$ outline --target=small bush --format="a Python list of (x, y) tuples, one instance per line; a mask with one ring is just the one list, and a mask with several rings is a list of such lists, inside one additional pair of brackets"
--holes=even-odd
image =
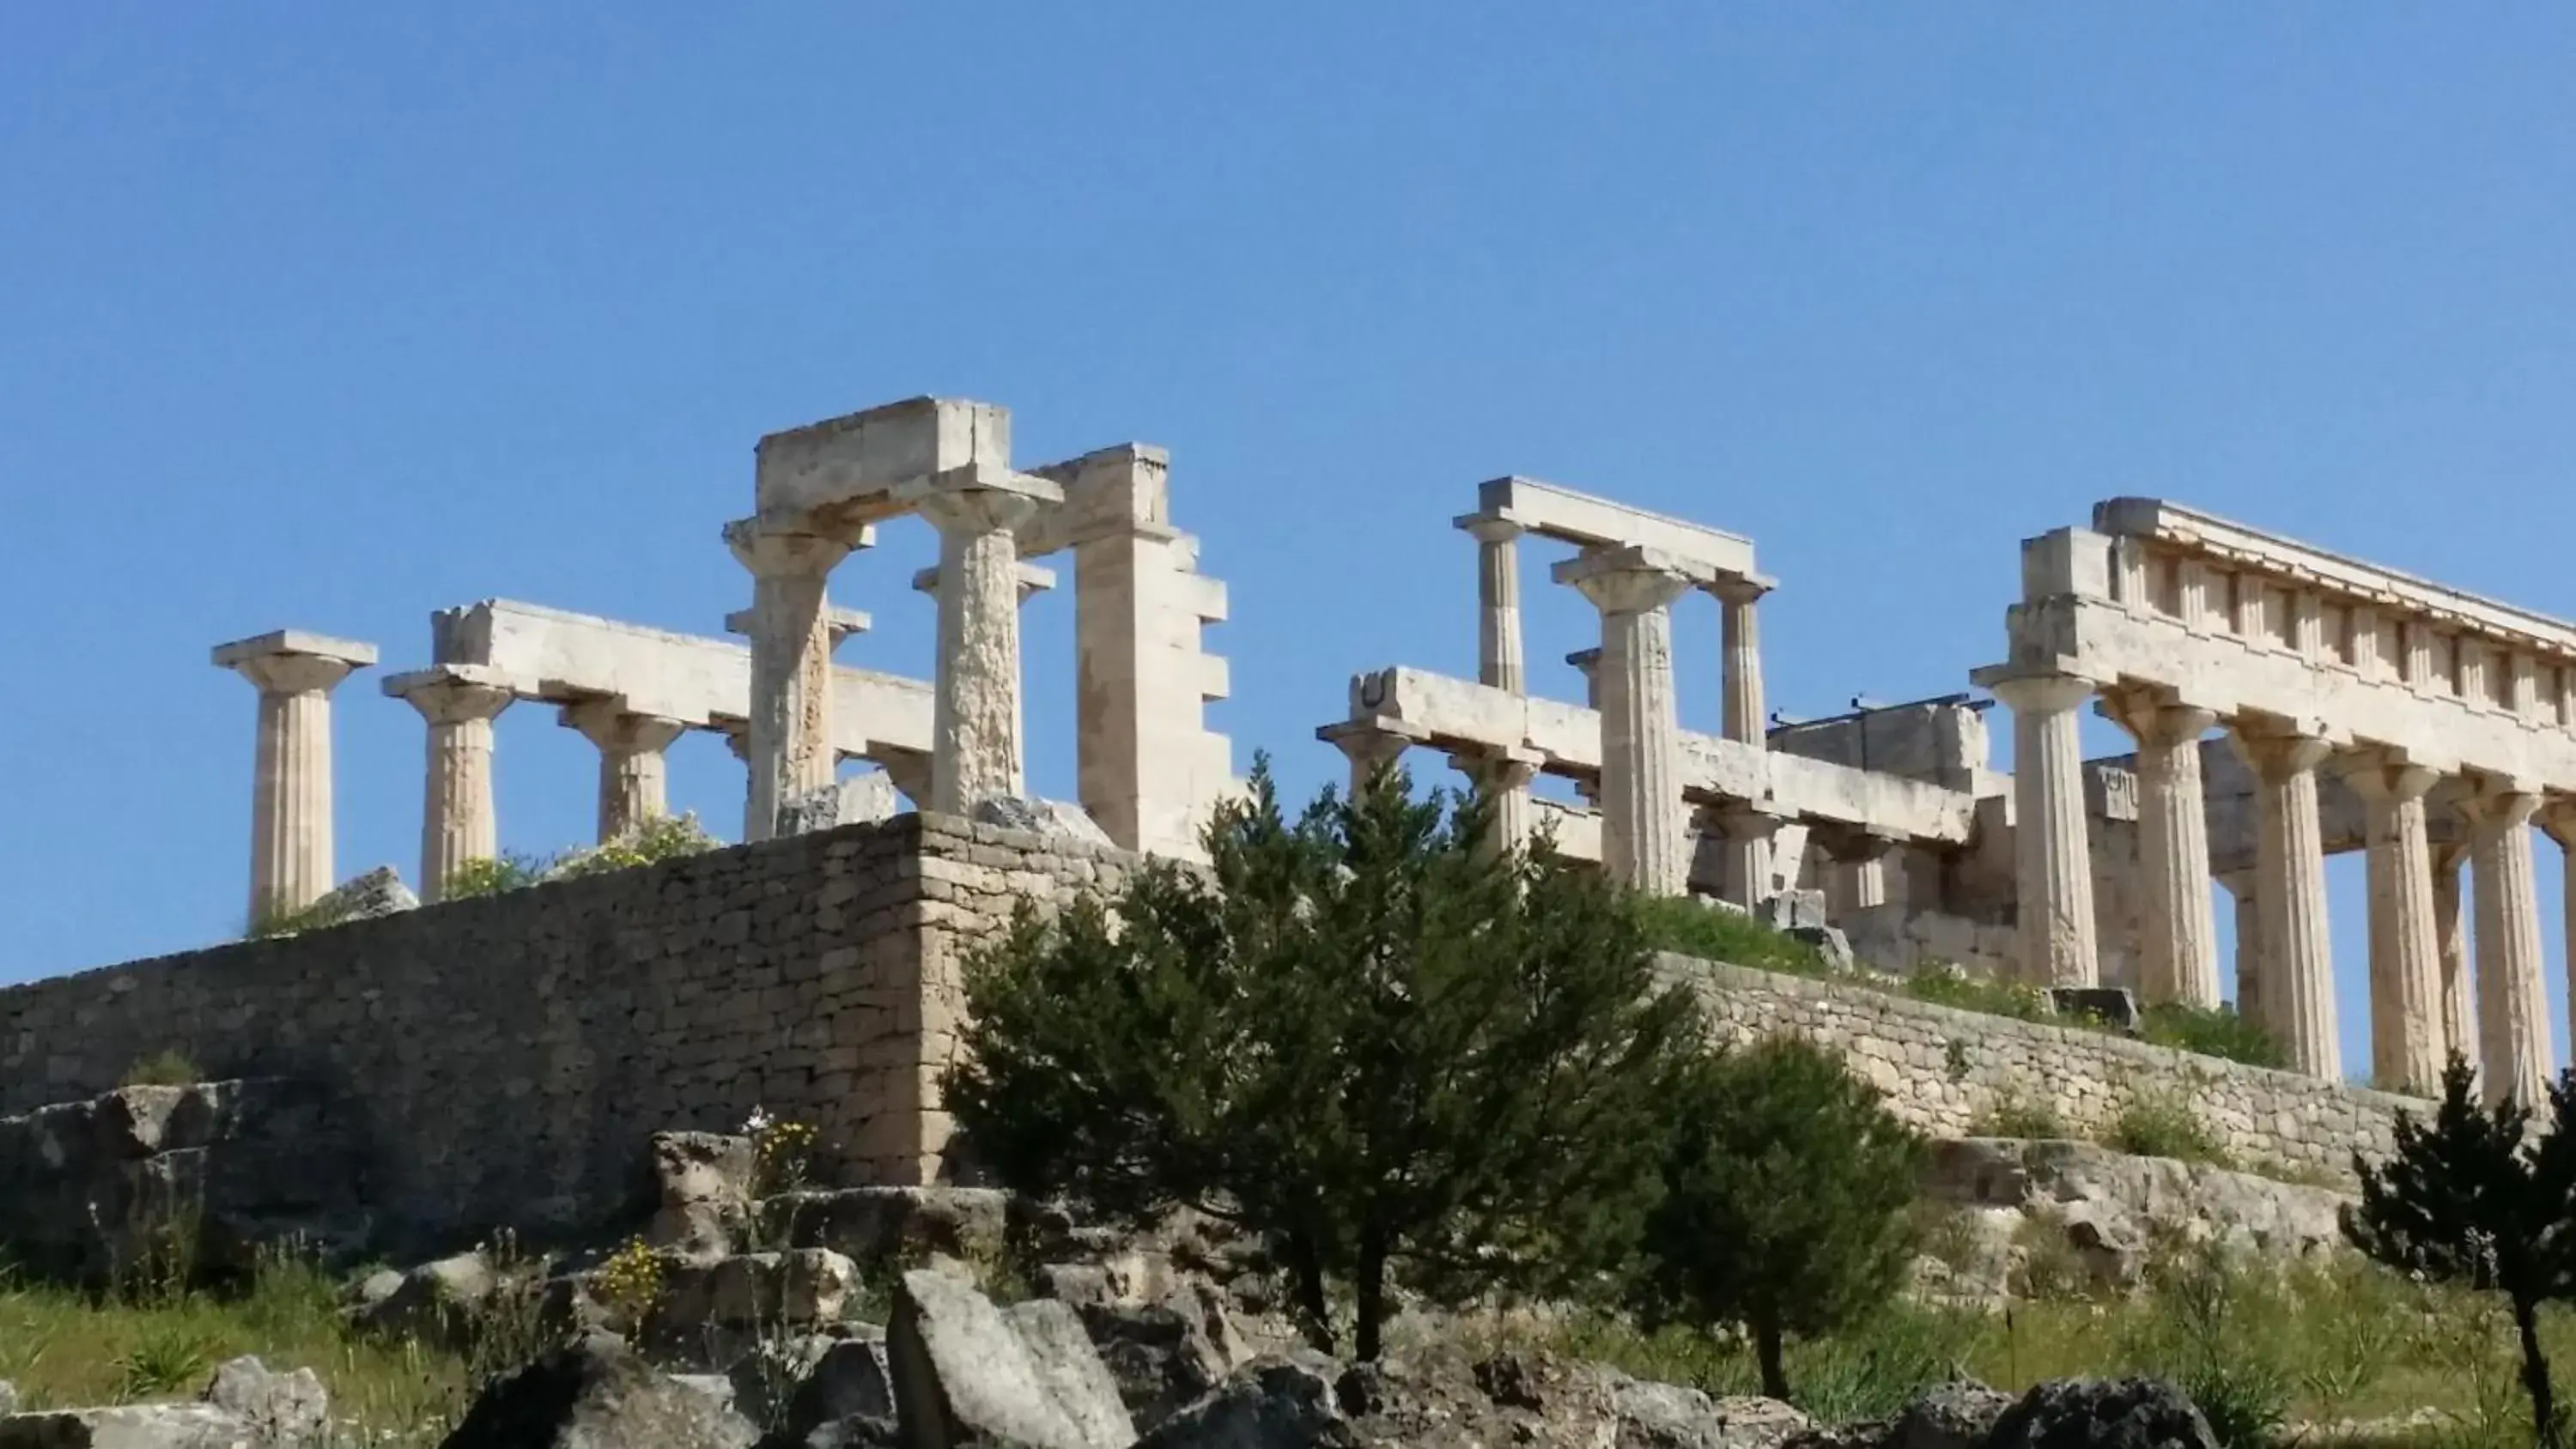
[(1810, 976), (1829, 975), (1829, 966), (1817, 947), (1770, 927), (1738, 910), (1689, 898), (1638, 896), (1630, 904), (1651, 948), (1738, 966)]
[(613, 838), (594, 847), (566, 852), (541, 870), (542, 879), (572, 878), (653, 864), (694, 855), (718, 848), (722, 844), (704, 829), (693, 813), (676, 816), (661, 816), (648, 819)]
[(196, 1390), (214, 1366), (222, 1346), (220, 1338), (205, 1329), (185, 1320), (154, 1320), (128, 1350), (116, 1358), (114, 1365), (117, 1376), (116, 1398), (121, 1402), (130, 1402)]
[(340, 924), (346, 919), (346, 906), (326, 898), (301, 908), (270, 912), (256, 917), (251, 921), (246, 934), (249, 939), (266, 939), (287, 936)]
[(177, 1050), (166, 1048), (135, 1060), (120, 1079), (121, 1087), (194, 1085), (205, 1080), (205, 1074), (193, 1060)]
[(1988, 1105), (1972, 1118), (1967, 1135), (1974, 1137), (2037, 1139), (2066, 1139), (2074, 1135), (2053, 1102), (2026, 1097), (2016, 1090), (2006, 1089), (1997, 1092)]
[(2141, 1036), (2153, 1044), (2262, 1067), (2282, 1068), (2288, 1065), (2286, 1053), (2271, 1033), (2229, 1007), (2203, 1008), (2177, 1002), (2147, 1006), (2141, 1014)]
[(1953, 967), (1920, 970), (1904, 978), (1900, 993), (1915, 1000), (2026, 1021), (2043, 1020), (2051, 1014), (2048, 998), (2039, 989), (2018, 983), (1969, 976)]
[(2166, 1158), (2229, 1167), (2234, 1163), (2222, 1144), (2179, 1093), (2143, 1090), (2134, 1096), (2102, 1138), (2102, 1144), (2131, 1155)]
[(466, 861), (447, 877), (441, 892), (441, 899), (449, 901), (495, 895), (532, 886), (545, 880), (553, 862), (544, 858), (513, 852), (501, 856)]

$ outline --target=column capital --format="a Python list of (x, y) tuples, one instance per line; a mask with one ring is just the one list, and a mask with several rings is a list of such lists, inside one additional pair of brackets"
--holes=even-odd
[(2314, 769), (2332, 754), (2338, 742), (2315, 722), (2252, 720), (2240, 717), (2230, 723), (2230, 738), (2242, 759), (2263, 781), (2276, 782)]
[(1737, 605), (1753, 605), (1777, 587), (1777, 580), (1763, 575), (1744, 573), (1720, 574), (1699, 586), (1725, 604)]
[(757, 578), (776, 577), (824, 578), (852, 549), (870, 547), (873, 542), (872, 530), (863, 529), (856, 540), (834, 537), (807, 522), (756, 518), (736, 519), (724, 525), (723, 536), (734, 557)]
[(2218, 722), (2217, 711), (2183, 702), (2172, 689), (2153, 685), (2116, 684), (2100, 690), (2094, 706), (2097, 714), (2119, 726), (2142, 748), (2169, 748), (2195, 742)]
[(1645, 613), (1667, 607), (1685, 591), (1703, 581), (1704, 574), (1677, 556), (1638, 545), (1593, 550), (1553, 566), (1553, 581), (1575, 587), (1605, 615)]
[(1765, 811), (1750, 802), (1732, 801), (1701, 808), (1700, 815), (1706, 826), (1728, 839), (1738, 841), (1769, 840), (1787, 821), (1787, 817)]
[(937, 474), (901, 491), (918, 513), (942, 533), (986, 534), (996, 532), (1017, 532), (1033, 520), (1044, 506), (1063, 502), (1063, 487), (1047, 478), (989, 465), (970, 465)]
[(2479, 841), (2490, 840), (2534, 822), (2544, 802), (2539, 790), (2528, 782), (2492, 775), (2470, 776), (2470, 789), (2461, 801), (2461, 809), (2471, 822)]
[(624, 696), (613, 696), (566, 705), (557, 713), (560, 724), (581, 734), (604, 753), (660, 753), (690, 728), (689, 723), (673, 717), (629, 710)]
[[(2576, 849), (2576, 798), (2560, 795), (2545, 795), (2534, 819), (2541, 829), (2562, 846)], [(2576, 911), (2576, 902), (2570, 902), (2570, 911)]]
[(2401, 803), (2422, 798), (2444, 778), (2440, 771), (2410, 760), (2402, 750), (2372, 747), (2336, 757), (2336, 770), (2355, 792), (2371, 803)]
[(1428, 741), (1429, 733), (1416, 724), (1384, 717), (1354, 719), (1318, 727), (1316, 738), (1336, 747), (1347, 757), (1356, 773), (1364, 774), (1393, 762), (1408, 748)]
[(1451, 767), (1459, 773), (1499, 789), (1523, 789), (1532, 783), (1548, 758), (1544, 751), (1525, 748), (1484, 748), (1452, 750), (1447, 757)]
[(511, 675), (487, 666), (452, 664), (391, 676), (381, 682), (385, 695), (409, 702), (432, 726), (491, 719), (507, 708), (520, 693)]
[(354, 670), (375, 665), (379, 656), (374, 645), (296, 630), (281, 630), (216, 646), (210, 651), (213, 664), (237, 672), (265, 694), (327, 693)]
[[(827, 606), (824, 617), (826, 632), (835, 648), (848, 637), (870, 631), (873, 626), (872, 616), (864, 611), (838, 606)], [(726, 613), (723, 623), (727, 633), (748, 637), (754, 632), (756, 617), (755, 610), (744, 609)]]
[(1977, 671), (1975, 681), (2005, 703), (2016, 714), (2052, 715), (2072, 711), (2096, 695), (2100, 687), (2096, 681), (2080, 675), (2051, 672), (2015, 672), (2007, 671)]
[(1527, 531), (1523, 524), (1506, 514), (1496, 513), (1474, 513), (1457, 516), (1452, 524), (1483, 544), (1502, 545), (1514, 543)]

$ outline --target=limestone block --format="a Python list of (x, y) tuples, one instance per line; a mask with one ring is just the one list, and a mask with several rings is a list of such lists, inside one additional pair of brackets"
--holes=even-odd
[(1068, 802), (1024, 797), (994, 796), (975, 802), (971, 816), (977, 823), (1049, 837), (1073, 840), (1106, 848), (1115, 848), (1110, 838), (1081, 806)]
[(1006, 1314), (961, 1278), (917, 1269), (901, 1278), (887, 1340), (904, 1443), (921, 1449), (943, 1449), (996, 1440), (1046, 1449), (1127, 1449), (1136, 1436), (1115, 1384), (1069, 1308), (1060, 1303), (1032, 1302)]

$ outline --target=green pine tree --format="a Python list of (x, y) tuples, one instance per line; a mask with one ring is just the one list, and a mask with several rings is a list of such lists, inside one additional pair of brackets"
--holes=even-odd
[(2528, 1133), (2532, 1112), (2510, 1099), (2482, 1108), (2475, 1099), (2476, 1070), (2455, 1052), (2443, 1075), (2443, 1097), (2429, 1128), (2401, 1111), (2395, 1127), (2395, 1153), (2378, 1166), (2353, 1156), (2362, 1198), (2342, 1213), (2343, 1234), (2364, 1254), (2399, 1271), (2504, 1294), (2516, 1325), (2538, 1445), (2561, 1446), (2568, 1438), (2554, 1400), (2550, 1370), (2536, 1332), (2541, 1303), (2576, 1298), (2576, 1133), (2571, 1133), (2571, 1111), (2576, 1111), (2576, 1070), (2565, 1072), (2549, 1090), (2549, 1125), (2536, 1139)]
[(1921, 1137), (1882, 1107), (1879, 1091), (1852, 1075), (1839, 1055), (1792, 1036), (1706, 1056), (1682, 1072), (1668, 1102), (1662, 1169), (1664, 1193), (1647, 1218), (1643, 1247), (1629, 1299), (1645, 1323), (1740, 1324), (1754, 1340), (1765, 1395), (1785, 1399), (1791, 1393), (1782, 1359), (1785, 1339), (1831, 1333), (1886, 1302), (1901, 1284), (1915, 1252), (1915, 1236), (1907, 1210), (1915, 1199), (1928, 1148)]
[(1010, 1186), (1136, 1225), (1185, 1204), (1261, 1233), (1292, 1282), (1301, 1328), (1318, 1349), (1338, 1351), (1329, 1289), (1346, 1284), (1355, 1300), (1354, 1352), (1376, 1358), (1396, 1283), (1449, 1303), (1501, 1288), (1561, 1291), (1600, 1279), (1627, 1249), (1652, 1192), (1658, 1089), (1687, 1040), (1691, 1009), (1680, 993), (1655, 991), (1646, 940), (1620, 894), (1545, 854), (1479, 848), (1490, 806), (1476, 798), (1413, 799), (1401, 773), (1383, 772), (1350, 802), (1328, 790), (1295, 822), (1284, 817), (1264, 761), (1244, 803), (1221, 810), (1206, 835), (1206, 871), (1149, 863), (1112, 902), (1074, 905), (1051, 924), (1024, 917), (1004, 942), (969, 967), (963, 1049), (944, 1094), (974, 1154)]

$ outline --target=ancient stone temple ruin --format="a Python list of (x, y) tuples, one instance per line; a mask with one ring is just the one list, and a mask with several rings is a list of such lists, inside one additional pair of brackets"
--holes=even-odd
[[(1791, 720), (1766, 705), (1759, 611), (1777, 590), (1747, 538), (1524, 477), (1476, 488), (1457, 577), (1476, 580), (1473, 679), (1400, 664), (1361, 670), (1319, 731), (1359, 774), (1423, 752), (1497, 801), (1492, 826), (1656, 895), (1695, 895), (1828, 937), (1865, 972), (1954, 969), (2055, 988), (2125, 988), (2144, 1003), (2235, 1004), (2285, 1043), (2295, 1075), (1750, 972), (1700, 974), (1717, 1019), (1831, 1036), (1929, 1125), (1955, 1132), (1996, 1092), (2058, 1093), (2084, 1110), (2166, 1078), (2214, 1104), (2249, 1149), (2339, 1172), (2357, 1139), (2384, 1133), (2392, 1099), (2344, 1085), (2322, 865), (2330, 851), (2368, 852), (2371, 1079), (2421, 1089), (2455, 1049), (2482, 1063), (2490, 1094), (2536, 1097), (2551, 1065), (2531, 832), (2576, 833), (2576, 627), (2156, 500), (2121, 499), (2026, 543), (1998, 663), (1961, 673), (1983, 691)], [(597, 1212), (621, 1187), (640, 1121), (720, 1124), (764, 1103), (816, 1122), (853, 1181), (922, 1182), (947, 1171), (937, 1077), (955, 1049), (959, 961), (1021, 903), (1103, 889), (1142, 856), (1191, 857), (1210, 811), (1239, 788), (1230, 741), (1207, 720), (1229, 677), (1203, 632), (1228, 616), (1227, 589), (1204, 572), (1163, 449), (1132, 442), (1033, 467), (1013, 463), (1006, 410), (923, 397), (761, 438), (748, 509), (709, 510), (709, 534), (748, 575), (748, 605), (699, 635), (492, 598), (433, 611), (428, 655), (381, 682), (426, 728), (418, 888), (425, 898), (498, 848), (493, 720), (517, 704), (543, 705), (597, 748), (597, 832), (606, 841), (668, 810), (663, 755), (686, 732), (722, 733), (744, 763), (743, 848), (612, 875), (0, 990), (0, 1114), (110, 1085), (136, 1056), (175, 1047), (214, 1067), (337, 1082), (379, 1136), (437, 1168), (387, 1167), (390, 1194), (426, 1223)], [(373, 645), (286, 629), (215, 649), (259, 694), (249, 891), (254, 920), (291, 916), (334, 887), (331, 739), (334, 688), (378, 659)], [(909, 516), (938, 533), (938, 563), (911, 581), (937, 601), (935, 675), (916, 680), (835, 659), (873, 621), (831, 604), (830, 582)], [(1579, 700), (1533, 694), (1523, 633), (1526, 551), (1599, 618)], [(1078, 657), (1074, 720), (1025, 718), (1021, 606), (1070, 580)], [(1027, 799), (1026, 739), (1070, 724), (1078, 750), (1077, 802)], [(1722, 624), (1716, 659), (1677, 658), (1672, 618), (1705, 599)], [(2134, 742), (2133, 753), (2087, 760), (2078, 729), (2087, 703)], [(1681, 691), (1714, 687), (1719, 733), (1681, 728)], [(1996, 701), (2011, 714), (2011, 770), (1995, 769), (1986, 724)], [(499, 1113), (533, 1122), (525, 1143), (468, 1130)], [(2216, 889), (2233, 904), (2235, 959), (2220, 962)]]

